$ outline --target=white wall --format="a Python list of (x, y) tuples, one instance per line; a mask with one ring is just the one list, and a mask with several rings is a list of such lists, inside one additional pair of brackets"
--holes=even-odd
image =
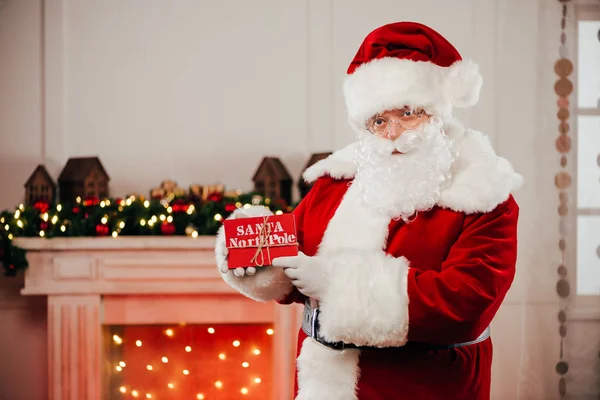
[[(223, 182), (229, 188), (251, 189), (251, 174), (263, 155), (280, 155), (296, 178), (310, 152), (336, 149), (352, 139), (346, 120), (341, 90), (343, 76), (362, 39), (372, 28), (396, 20), (415, 20), (433, 26), (459, 48), (463, 56), (478, 60), (485, 80), (479, 106), (458, 113), (464, 123), (490, 134), (498, 153), (510, 159), (527, 182), (516, 197), (521, 207), (518, 276), (493, 326), (495, 353), (493, 391), (495, 399), (550, 399), (558, 397), (555, 363), (558, 359), (558, 304), (554, 290), (558, 254), (557, 195), (552, 181), (559, 164), (554, 148), (556, 126), (553, 64), (556, 59), (561, 6), (554, 0), (424, 0), (418, 3), (394, 0), (361, 1), (328, 0), (283, 1), (275, 0), (206, 2), (179, 0), (175, 2), (131, 0), (127, 2), (79, 0), (4, 1), (0, 13), (0, 161), (0, 207), (11, 207), (21, 199), (22, 185), (37, 162), (45, 162), (55, 178), (69, 156), (99, 155), (111, 177), (111, 194), (144, 193), (167, 177), (182, 184)], [(594, 331), (573, 325), (572, 387), (585, 392), (596, 390), (594, 378), (585, 376), (591, 352), (579, 351), (579, 338), (588, 343)], [(28, 343), (40, 347), (38, 335)]]
[(42, 148), (42, 96), (41, 68), (42, 52), (41, 43), (42, 27), (41, 22), (42, 14), (41, 1), (30, 0), (24, 1), (0, 0), (0, 205), (2, 209), (15, 206), (23, 195), (23, 184), (38, 163), (43, 159)]
[[(29, 174), (42, 158), (41, 36), (42, 32), (41, 18), (42, 14), (41, 1), (22, 1), (0, 0), (0, 205), (2, 209), (16, 204), (22, 195), (22, 186)], [(45, 298), (20, 297), (19, 291), (23, 284), (22, 277), (8, 279), (0, 277), (0, 398), (15, 400), (36, 400), (45, 398), (47, 390), (46, 302)]]

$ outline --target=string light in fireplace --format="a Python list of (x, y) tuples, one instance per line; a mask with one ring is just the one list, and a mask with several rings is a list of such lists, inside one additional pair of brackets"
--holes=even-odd
[[(249, 395), (252, 389), (251, 385), (258, 385), (263, 383), (262, 378), (251, 372), (256, 366), (252, 363), (247, 360), (236, 361), (239, 369), (239, 365), (244, 369), (246, 373), (250, 372), (245, 378), (248, 386), (243, 386), (231, 385), (229, 381), (219, 379), (218, 375), (216, 376), (217, 380), (213, 380), (213, 384), (215, 389), (225, 394), (226, 392), (232, 395), (237, 392), (239, 397), (240, 394), (245, 396)], [(140, 398), (152, 399), (154, 395), (151, 387), (146, 388), (138, 387), (133, 390), (131, 383), (136, 383), (123, 381), (126, 385), (118, 387), (119, 392), (124, 395), (129, 394), (129, 398)], [(243, 348), (242, 345), (246, 346), (250, 343), (242, 343), (240, 338), (230, 342), (234, 348), (241, 348), (246, 357), (253, 357), (260, 356), (262, 352), (259, 346), (248, 346), (248, 348)], [(173, 393), (185, 390), (190, 383), (183, 383), (184, 381), (179, 382), (181, 385), (169, 380), (165, 382), (155, 382), (160, 385), (167, 385), (168, 389), (173, 390)], [(161, 330), (163, 335), (174, 339), (176, 333), (180, 340), (187, 336), (185, 333), (177, 331), (174, 327), (168, 328), (166, 327)], [(168, 366), (162, 367), (165, 364), (179, 364), (177, 360), (165, 354), (153, 362), (159, 362), (161, 366), (157, 371)], [(117, 358), (115, 366), (116, 371), (126, 374), (124, 369), (127, 365), (124, 360), (119, 362)], [(150, 363), (143, 363), (140, 367), (148, 373), (154, 373), (155, 367)], [(116, 345), (120, 345), (124, 343), (127, 338), (122, 338), (116, 334), (111, 337)], [(192, 392), (191, 397), (200, 400), (206, 400), (205, 393), (199, 392)], [(217, 330), (210, 326), (204, 328), (204, 334), (215, 335)], [(178, 373), (187, 376), (191, 376), (191, 369), (180, 368)], [(134, 341), (128, 341), (129, 346), (133, 346), (142, 347), (142, 340), (136, 340)], [(183, 350), (187, 353), (191, 353), (192, 346), (183, 344), (179, 351)], [(274, 329), (265, 327), (262, 332), (270, 336), (274, 335)], [(217, 353), (219, 359), (224, 361), (231, 358), (226, 355), (226, 352)], [(130, 362), (128, 370), (137, 371), (138, 367)], [(129, 374), (121, 376), (128, 381)], [(186, 326), (186, 324), (181, 324), (181, 326)], [(242, 375), (245, 373), (240, 371)], [(202, 348), (199, 352), (202, 353)], [(127, 399), (127, 396), (122, 397)], [(266, 338), (261, 339), (265, 340)]]

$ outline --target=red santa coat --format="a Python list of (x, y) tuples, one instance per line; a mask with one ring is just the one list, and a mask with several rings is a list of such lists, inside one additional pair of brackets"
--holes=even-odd
[[(467, 342), (476, 339), (490, 324), (512, 283), (516, 265), (518, 207), (511, 193), (522, 181), (507, 161), (495, 155), (487, 139), (482, 134), (472, 131), (448, 130), (456, 141), (460, 156), (456, 163), (451, 186), (443, 192), (437, 206), (431, 210), (420, 212), (414, 221), (407, 223), (376, 215), (360, 202), (351, 181), (357, 169), (351, 159), (352, 145), (317, 164), (307, 171), (305, 178), (316, 181), (312, 190), (295, 210), (299, 241), (305, 254), (322, 256), (329, 261), (335, 277), (320, 303), (321, 333), (325, 339), (381, 348), (364, 350), (347, 349), (340, 352), (323, 347), (300, 331), (298, 343), (298, 400), (314, 400), (489, 399), (492, 353), (491, 338), (476, 344), (452, 349), (432, 350), (417, 344), (440, 345)], [(262, 292), (258, 299), (246, 282), (242, 292), (259, 300), (274, 298), (281, 303), (304, 302), (304, 296), (283, 280), (277, 269), (256, 277)], [(270, 296), (263, 293), (269, 282), (278, 282)]]
[[(420, 213), (413, 222), (393, 221), (389, 224), (389, 236), (385, 252), (394, 257), (404, 257), (410, 261), (406, 288), (398, 287), (398, 297), (394, 297), (382, 307), (394, 307), (394, 302), (402, 301), (405, 289), (408, 297), (408, 327), (406, 337), (409, 342), (448, 344), (471, 341), (478, 337), (491, 322), (513, 280), (516, 260), (518, 205), (511, 197), (490, 213), (467, 214), (437, 207), (430, 211)], [(430, 351), (415, 347), (361, 351), (359, 364), (358, 399), (363, 400), (406, 399), (485, 399), (489, 396), (492, 353), (492, 345), (489, 339), (478, 344), (454, 349)], [(322, 177), (296, 212), (300, 240), (306, 254), (311, 256), (316, 254), (328, 224), (348, 189), (348, 181)], [(354, 307), (364, 307), (348, 298), (342, 298), (336, 309), (350, 317), (357, 314)], [(368, 335), (373, 320), (369, 311), (365, 309), (365, 318), (355, 323), (365, 326), (363, 334)], [(304, 302), (304, 296), (295, 291), (281, 302)], [(322, 320), (328, 319), (326, 304), (323, 304)], [(299, 349), (307, 336), (300, 330)], [(401, 337), (405, 328), (399, 322), (397, 334)], [(362, 290), (375, 292), (379, 288), (366, 286)], [(335, 278), (343, 281), (349, 278), (343, 273)], [(357, 293), (350, 289), (350, 296)]]

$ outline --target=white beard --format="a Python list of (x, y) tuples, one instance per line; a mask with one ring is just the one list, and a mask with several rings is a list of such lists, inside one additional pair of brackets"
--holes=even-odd
[[(394, 141), (377, 137), (367, 131), (359, 133), (359, 145), (355, 158), (357, 173), (353, 184), (359, 186), (360, 198), (364, 205), (378, 213), (397, 219), (401, 218), (407, 222), (419, 212), (433, 208), (439, 199), (441, 191), (449, 184), (451, 177), (451, 168), (455, 158), (453, 143), (443, 132), (441, 122), (430, 120), (427, 124), (413, 131), (407, 131)], [(391, 154), (395, 150), (405, 154)]]

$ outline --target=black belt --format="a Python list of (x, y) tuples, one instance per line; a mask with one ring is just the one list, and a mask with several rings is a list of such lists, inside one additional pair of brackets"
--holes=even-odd
[[(306, 335), (313, 339), (317, 342), (327, 347), (335, 350), (354, 349), (380, 349), (382, 348), (371, 346), (359, 346), (351, 343), (339, 342), (329, 342), (323, 339), (319, 332), (320, 330), (319, 318), (320, 310), (317, 308), (313, 308), (310, 304), (310, 300), (306, 300), (304, 308), (304, 314), (302, 324), (302, 329)], [(489, 325), (478, 338), (472, 341), (447, 345), (442, 345), (414, 342), (408, 342), (403, 347), (418, 348), (424, 350), (442, 350), (463, 347), (482, 342), (490, 337), (490, 328)]]

